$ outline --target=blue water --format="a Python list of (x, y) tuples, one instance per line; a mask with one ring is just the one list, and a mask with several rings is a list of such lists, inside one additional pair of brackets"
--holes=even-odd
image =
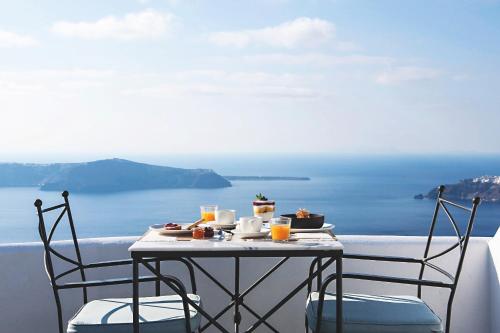
[[(260, 192), (277, 201), (277, 213), (293, 213), (299, 208), (307, 208), (313, 212), (325, 214), (328, 222), (335, 224), (337, 234), (427, 235), (434, 206), (434, 200), (413, 200), (414, 194), (425, 193), (435, 186), (485, 174), (500, 175), (500, 156), (443, 157), (429, 156), (356, 157), (316, 155), (294, 156), (203, 156), (183, 156), (165, 157), (135, 156), (135, 160), (173, 166), (211, 168), (223, 175), (251, 175), (310, 176), (312, 181), (235, 181), (232, 188), (216, 189), (182, 189), (137, 191), (109, 194), (71, 194), (70, 199), (77, 231), (79, 237), (140, 235), (151, 224), (172, 221), (193, 221), (198, 217), (200, 204), (217, 204), (221, 207), (236, 209), (239, 216), (252, 214), (251, 202), (255, 194)], [(60, 194), (55, 192), (42, 192), (35, 188), (0, 188), (0, 243), (38, 240), (37, 219), (33, 202), (37, 198), (42, 199), (45, 206), (61, 203)], [(500, 204), (482, 204), (479, 209), (473, 234), (477, 236), (493, 236), (500, 224)], [(453, 231), (447, 222), (442, 220), (437, 229), (437, 234), (452, 235)], [(68, 238), (68, 229), (61, 228), (55, 238)], [(458, 214), (457, 218), (464, 222), (467, 216)]]

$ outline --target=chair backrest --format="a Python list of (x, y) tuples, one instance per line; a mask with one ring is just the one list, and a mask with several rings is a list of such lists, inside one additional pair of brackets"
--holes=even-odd
[[(44, 246), (44, 262), (46, 271), (55, 292), (58, 289), (57, 280), (65, 276), (74, 272), (80, 271), (82, 281), (86, 281), (84, 267), (82, 260), (70, 206), (68, 198), (69, 194), (66, 190), (61, 194), (64, 199), (64, 203), (50, 207), (42, 209), (42, 201), (38, 198), (34, 204), (37, 210), (39, 222), (38, 229), (40, 236)], [(57, 228), (66, 215), (70, 228), (76, 259), (72, 259), (54, 249), (51, 244), (55, 232)], [(55, 276), (54, 264), (54, 260), (52, 260), (57, 258), (72, 265), (73, 267)], [(48, 230), (46, 222), (44, 218), (44, 214), (55, 210), (60, 211), (58, 217)], [(83, 293), (84, 303), (87, 303), (87, 291), (84, 286)]]
[[(451, 292), (449, 301), (450, 307), (453, 299), (457, 284), (459, 279), (468, 245), (475, 219), (477, 208), (480, 202), (480, 197), (475, 197), (472, 201), (472, 207), (467, 207), (443, 198), (443, 194), (446, 186), (440, 185), (437, 190), (437, 196), (435, 208), (425, 250), (419, 275), (419, 279), (423, 278), (424, 271), (426, 267), (434, 270), (440, 273), (449, 279), (451, 284)], [(458, 241), (451, 246), (435, 254), (430, 255), (430, 250), (436, 225), (439, 219), (439, 214), (441, 210), (446, 217), (446, 220), (451, 224)], [(434, 264), (429, 262), (449, 253), (457, 248), (459, 251), (459, 256), (456, 270), (454, 275)], [(467, 222), (465, 232), (461, 231), (456, 219), (450, 211), (451, 207), (467, 212)], [(421, 297), (421, 284), (418, 287), (418, 297)]]

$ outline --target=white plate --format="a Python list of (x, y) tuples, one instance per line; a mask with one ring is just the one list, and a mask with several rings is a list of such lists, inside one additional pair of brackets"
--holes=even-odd
[(292, 228), (291, 231), (293, 233), (308, 233), (323, 232), (331, 230), (336, 226), (328, 223), (324, 223), (322, 227), (320, 228), (314, 228), (300, 229)]
[(216, 229), (230, 230), (235, 229), (237, 225), (235, 224), (219, 224), (211, 222), (202, 224), (198, 225), (201, 227), (206, 227), (208, 226), (213, 228)]
[[(320, 228), (305, 228), (307, 229), (292, 228), (291, 231), (293, 233), (310, 233), (325, 232), (330, 230), (334, 230), (332, 229), (336, 226), (328, 223), (324, 223), (322, 227)], [(266, 228), (270, 228), (269, 223), (265, 223), (262, 225)]]
[[(150, 230), (156, 230), (159, 234), (164, 235), (176, 236), (185, 235), (190, 235), (192, 234), (192, 230), (185, 229), (177, 230), (167, 230), (164, 228), (164, 224), (154, 224), (149, 227)], [(184, 228), (188, 225), (181, 225), (182, 228)]]
[(240, 231), (238, 228), (232, 231), (233, 235), (240, 238), (260, 238), (265, 237), (268, 235), (269, 235), (270, 230), (265, 228), (264, 228), (259, 232), (244, 232)]

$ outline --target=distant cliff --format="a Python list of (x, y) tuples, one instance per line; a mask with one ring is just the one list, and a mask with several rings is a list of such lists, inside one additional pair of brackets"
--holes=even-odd
[(308, 177), (299, 177), (277, 176), (224, 176), (227, 180), (234, 181), (308, 181), (311, 179)]
[(67, 190), (75, 192), (112, 192), (138, 190), (170, 188), (216, 188), (231, 187), (231, 182), (209, 169), (184, 169), (146, 164), (120, 159), (109, 159), (83, 163), (37, 164), (0, 163), (0, 187), (14, 186), (39, 186), (41, 190), (50, 191), (56, 191)]
[[(444, 197), (451, 200), (470, 200), (476, 196), (480, 197), (483, 202), (489, 202), (500, 203), (500, 176), (480, 176), (482, 177), (462, 180), (458, 183), (445, 185), (446, 188), (444, 193)], [(432, 189), (426, 196), (421, 194), (414, 197), (417, 199), (427, 198), (434, 199), (437, 197), (437, 189)]]

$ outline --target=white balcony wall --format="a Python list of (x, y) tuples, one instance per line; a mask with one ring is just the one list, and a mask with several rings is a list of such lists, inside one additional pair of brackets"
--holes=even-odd
[[(18, 332), (57, 333), (54, 298), (42, 263), (43, 249), (41, 243), (0, 244), (0, 333)], [(454, 303), (452, 333), (478, 332), (499, 332), (500, 288), (498, 282), (498, 270), (500, 266), (499, 235), (488, 245), (490, 238), (472, 238)], [(262, 314), (270, 308), (301, 280), (306, 277), (309, 259), (296, 259), (288, 262), (246, 298), (244, 302)], [(424, 237), (369, 236), (342, 236), (341, 240), (345, 246), (345, 252), (418, 257), (422, 256), (426, 241)], [(127, 249), (135, 238), (131, 237), (115, 238), (87, 239), (80, 241), (84, 262), (89, 262), (128, 258)], [(273, 316), (270, 322), (282, 332), (303, 332), (305, 296), (303, 291)], [(394, 275), (406, 277), (417, 277), (419, 266), (410, 264), (381, 263), (345, 260), (344, 271)], [(390, 284), (345, 280), (345, 291), (386, 294), (416, 294), (416, 287)], [(206, 309), (213, 314), (224, 306), (230, 299), (202, 275), (197, 274), (198, 288)], [(244, 289), (270, 267), (277, 259), (242, 259), (241, 288)], [(231, 259), (204, 259), (198, 261), (222, 281), (230, 290), (233, 286), (233, 268)], [(448, 294), (447, 290), (424, 288), (423, 298), (444, 318)], [(89, 298), (122, 297), (131, 296), (131, 284), (111, 287), (91, 288)], [(61, 291), (65, 322), (81, 305), (82, 299), (80, 290), (74, 291)], [(131, 266), (119, 268), (96, 269), (87, 273), (89, 280), (131, 275)], [(187, 273), (179, 264), (163, 265), (163, 271), (179, 276), (188, 285)], [(450, 237), (436, 237), (434, 250), (438, 251), (453, 244), (455, 239)], [(451, 253), (449, 257), (438, 262), (450, 272), (454, 272), (454, 261), (450, 260), (455, 253)], [(70, 242), (62, 241), (55, 246), (58, 250), (68, 253), (72, 248)], [(141, 286), (141, 295), (153, 295), (152, 283)], [(242, 309), (243, 318), (242, 327), (246, 328), (252, 316)], [(224, 317), (226, 326), (230, 328), (231, 312)], [(439, 278), (435, 273), (425, 274), (429, 278)], [(256, 332), (269, 332), (262, 325)], [(61, 270), (62, 266), (59, 262), (56, 269)], [(72, 278), (78, 279), (77, 273)]]
[(489, 276), (490, 278), (490, 310), (491, 326), (490, 328), (491, 332), (500, 332), (500, 229), (498, 230), (494, 238), (489, 242), (490, 262), (489, 268), (490, 268)]

